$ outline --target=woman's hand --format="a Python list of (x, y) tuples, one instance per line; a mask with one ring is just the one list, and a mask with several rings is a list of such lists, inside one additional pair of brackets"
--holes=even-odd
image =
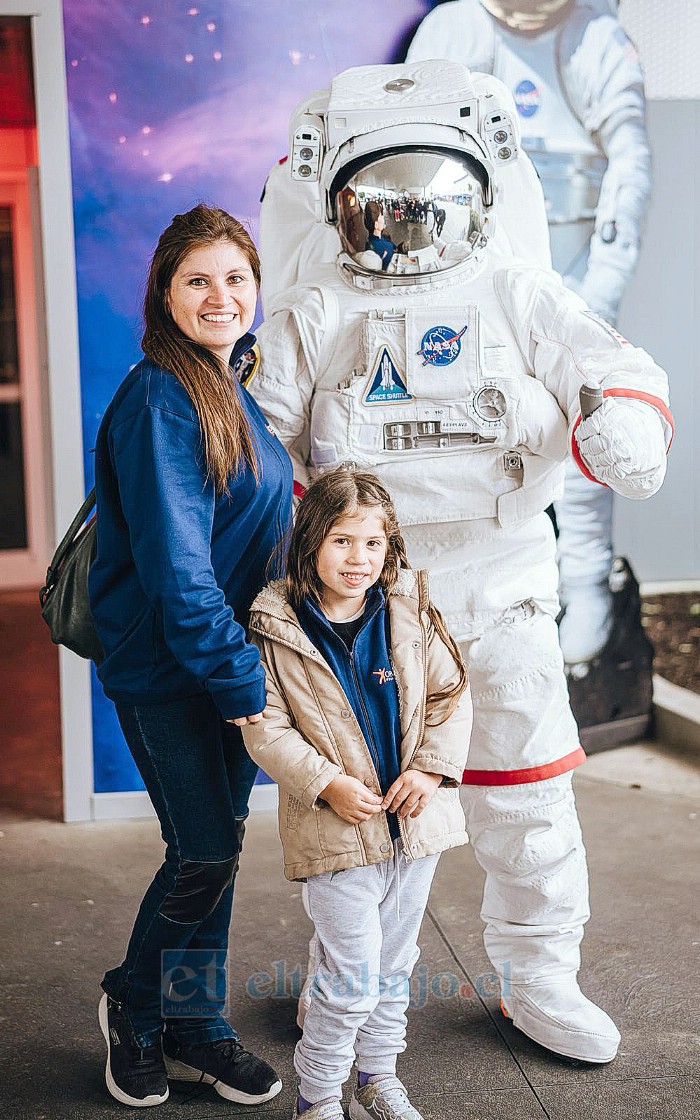
[(339, 775), (318, 795), (321, 799), (325, 800), (338, 815), (347, 822), (355, 825), (366, 821), (373, 815), (381, 811), (382, 805), (381, 797), (370, 790), (358, 779), (345, 775)]
[(237, 726), (242, 727), (248, 724), (253, 724), (261, 721), (263, 717), (263, 713), (262, 712), (245, 717), (241, 717), (227, 720), (226, 722)]
[(389, 812), (396, 812), (400, 820), (408, 816), (414, 818), (421, 814), (437, 791), (442, 781), (442, 775), (409, 769), (400, 775), (390, 788), (382, 801), (381, 808)]

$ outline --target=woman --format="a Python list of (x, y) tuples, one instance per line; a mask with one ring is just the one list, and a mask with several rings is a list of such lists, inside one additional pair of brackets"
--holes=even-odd
[(99, 673), (159, 818), (166, 847), (166, 857), (142, 901), (123, 963), (105, 974), (99, 1020), (107, 1045), (106, 1086), (118, 1101), (140, 1107), (159, 1104), (168, 1097), (167, 1076), (212, 1083), (221, 1097), (255, 1105), (276, 1096), (282, 1084), (269, 1064), (245, 1050), (222, 1012), (226, 988), (225, 964), (234, 880), (256, 768), (243, 747), (240, 727), (259, 720), (265, 705), (265, 676), (257, 649), (245, 639), (250, 603), (263, 584), (266, 564), (287, 530), (291, 517), (292, 473), (289, 458), (231, 368), (249, 349), (260, 276), (258, 253), (247, 231), (226, 212), (201, 205), (173, 220), (160, 239), (152, 261), (145, 299), (144, 359), (125, 378), (104, 416), (95, 446), (99, 549), (90, 576), (91, 607), (105, 654)]
[[(386, 233), (386, 224), (381, 203), (373, 201), (368, 201), (365, 206), (364, 213), (364, 220), (368, 235), (365, 249), (374, 251), (380, 257), (382, 270), (386, 272), (398, 248)], [(401, 251), (399, 246), (397, 251)]]

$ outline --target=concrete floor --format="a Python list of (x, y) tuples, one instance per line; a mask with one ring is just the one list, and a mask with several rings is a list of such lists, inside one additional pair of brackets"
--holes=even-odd
[[(692, 760), (646, 744), (595, 756), (576, 776), (576, 789), (591, 866), (593, 916), (585, 939), (582, 987), (611, 1013), (624, 1035), (618, 1060), (606, 1067), (586, 1067), (552, 1057), (525, 1038), (501, 1017), (481, 939), (479, 912), (482, 877), (469, 848), (443, 856), (422, 931), (421, 969), (429, 984), (442, 973), (443, 998), (433, 995), (410, 1016), (408, 1049), (398, 1069), (425, 1120), (534, 1120), (545, 1116), (555, 1120), (686, 1120), (700, 1116), (700, 1017), (697, 1010), (700, 771)], [(108, 1096), (103, 1081), (104, 1047), (96, 1022), (99, 978), (120, 958), (141, 896), (163, 851), (155, 821), (134, 821), (72, 825), (10, 817), (3, 822), (0, 844), (4, 903), (1, 909), (0, 1016), (0, 1116), (14, 1120), (111, 1117), (125, 1110)], [(295, 1001), (288, 995), (253, 1000), (245, 987), (256, 973), (292, 975), (304, 962), (309, 925), (300, 906), (299, 886), (283, 880), (274, 815), (260, 812), (252, 818), (237, 889), (232, 938), (232, 1017), (247, 1045), (275, 1063), (285, 1081), (282, 1094), (259, 1111), (225, 1103), (210, 1088), (191, 1099), (178, 1086), (157, 1116), (198, 1120), (242, 1114), (290, 1118), (294, 1091)]]

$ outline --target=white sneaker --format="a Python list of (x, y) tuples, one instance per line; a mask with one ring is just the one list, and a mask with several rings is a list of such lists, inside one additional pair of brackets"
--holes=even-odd
[(514, 1026), (537, 1043), (556, 1054), (592, 1063), (606, 1063), (612, 1061), (617, 1053), (621, 1036), (611, 1018), (581, 992), (575, 980), (565, 979), (558, 982), (541, 982), (525, 985), (511, 985), (511, 992), (501, 999), (501, 1008), (505, 1016), (513, 1021)]
[(326, 1098), (314, 1104), (307, 1110), (300, 1114), (298, 1110), (298, 1097), (295, 1105), (292, 1120), (300, 1120), (300, 1116), (307, 1120), (344, 1120), (344, 1115), (341, 1102), (338, 1098), (333, 1097), (331, 1098)]
[(374, 1075), (365, 1086), (356, 1088), (350, 1100), (349, 1111), (350, 1120), (424, 1120), (410, 1102), (405, 1088), (399, 1079), (392, 1075)]

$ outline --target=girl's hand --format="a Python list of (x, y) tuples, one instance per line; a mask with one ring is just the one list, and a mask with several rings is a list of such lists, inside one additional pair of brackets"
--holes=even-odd
[(263, 717), (263, 712), (245, 717), (241, 717), (227, 720), (226, 722), (242, 727), (248, 724), (253, 724), (261, 721)]
[(442, 781), (442, 775), (409, 769), (400, 775), (387, 792), (381, 805), (382, 810), (397, 813), (400, 820), (408, 816), (415, 818), (421, 814), (438, 789)]
[(345, 775), (339, 775), (321, 793), (319, 797), (326, 801), (337, 814), (345, 821), (352, 824), (358, 824), (367, 820), (373, 815), (381, 811), (382, 805), (381, 797), (370, 790), (358, 779)]

